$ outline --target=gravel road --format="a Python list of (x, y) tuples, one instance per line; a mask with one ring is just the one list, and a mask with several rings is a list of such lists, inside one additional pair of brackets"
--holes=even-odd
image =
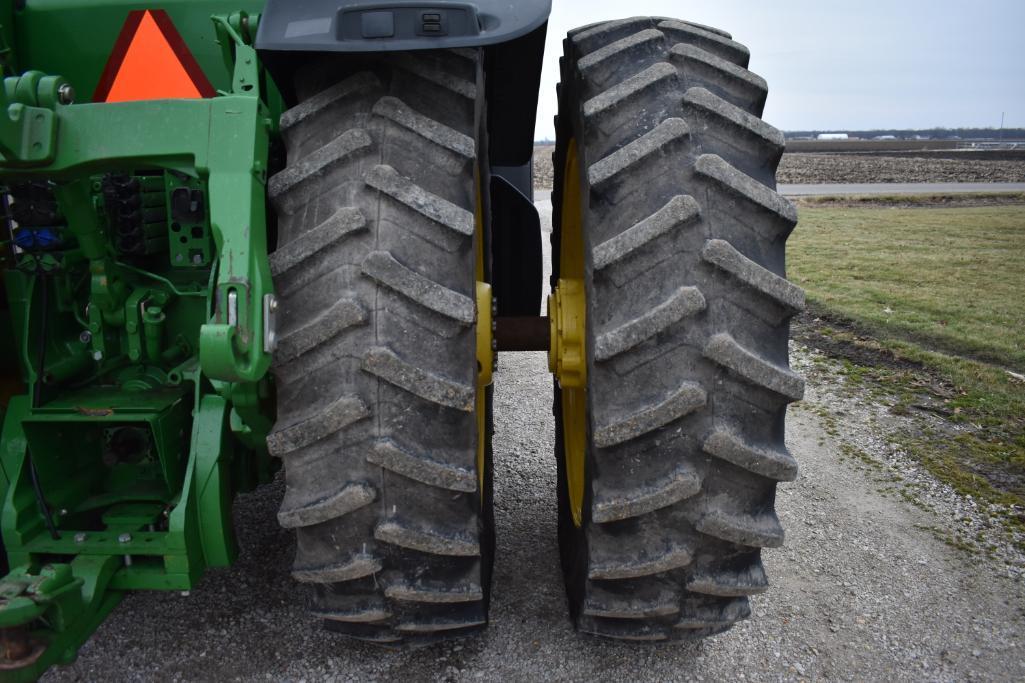
[[(76, 664), (50, 672), (43, 680), (286, 680), (490, 681), (555, 680), (622, 681), (645, 680), (1024, 680), (1025, 589), (1021, 579), (1025, 561), (987, 522), (986, 514), (887, 446), (884, 423), (874, 403), (844, 384), (837, 363), (795, 346), (792, 362), (810, 378), (806, 401), (791, 408), (787, 439), (802, 468), (798, 482), (781, 486), (777, 504), (788, 535), (785, 548), (764, 553), (772, 588), (753, 600), (753, 617), (727, 633), (699, 643), (678, 645), (623, 644), (579, 637), (568, 624), (557, 558), (555, 488), (550, 382), (543, 353), (503, 354), (495, 383), (496, 516), (498, 543), (490, 626), (484, 635), (412, 652), (396, 652), (341, 640), (321, 630), (296, 602), (296, 591), (287, 575), (293, 544), (289, 534), (277, 528), (274, 515), (283, 490), (280, 482), (242, 497), (235, 510), (243, 554), (234, 568), (211, 571), (190, 595), (151, 593), (130, 595), (85, 646)], [(974, 530), (1003, 550), (991, 559), (951, 547), (942, 538), (962, 526)], [(911, 481), (928, 494), (928, 506), (913, 505), (892, 491), (896, 480)]]

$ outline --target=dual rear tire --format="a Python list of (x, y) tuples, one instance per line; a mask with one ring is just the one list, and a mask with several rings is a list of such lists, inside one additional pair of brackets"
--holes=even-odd
[(689, 639), (719, 633), (751, 613), (747, 597), (768, 588), (759, 549), (780, 546), (784, 534), (774, 511), (775, 483), (794, 479), (798, 467), (783, 443), (785, 406), (803, 395), (803, 382), (788, 367), (788, 319), (803, 306), (803, 292), (785, 280), (784, 245), (797, 217), (792, 205), (775, 192), (774, 172), (783, 150), (783, 135), (760, 120), (766, 94), (765, 82), (747, 70), (747, 49), (720, 33), (672, 19), (638, 18), (592, 26), (569, 33), (562, 62), (553, 201), (553, 286), (567, 277), (558, 258), (568, 256), (567, 235), (578, 235), (586, 302), (587, 377), (586, 446), (582, 454), (566, 449), (567, 391), (555, 388), (560, 474), (560, 548), (571, 613), (580, 631), (630, 640)]
[[(586, 304), (586, 384), (576, 395), (576, 415), (566, 422), (565, 396), (556, 384), (559, 542), (571, 614), (579, 630), (613, 638), (654, 640), (698, 637), (720, 632), (750, 613), (747, 596), (767, 588), (759, 548), (779, 546), (784, 535), (773, 510), (775, 483), (796, 477), (796, 465), (782, 442), (784, 410), (804, 389), (787, 364), (788, 319), (803, 303), (803, 293), (784, 279), (784, 242), (797, 219), (792, 206), (775, 193), (774, 172), (782, 151), (782, 135), (759, 120), (766, 93), (764, 82), (746, 70), (747, 51), (720, 32), (671, 20), (640, 18), (595, 25), (572, 32), (565, 43), (555, 159), (553, 283), (571, 274), (581, 282)], [(475, 51), (431, 51), (357, 61), (339, 58), (310, 66), (296, 80), (300, 103), (282, 117), (289, 165), (269, 183), (281, 233), (271, 264), (282, 305), (282, 340), (275, 362), (280, 416), (268, 444), (285, 461), (287, 489), (278, 520), (298, 534), (294, 577), (313, 586), (314, 611), (334, 630), (368, 641), (418, 644), (479, 629), (486, 623), (493, 546), (489, 390), (478, 382), (476, 283), (488, 276), (482, 197), (482, 69)]]
[(271, 452), (285, 460), (286, 493), (277, 519), (296, 532), (297, 547), (292, 576), (312, 587), (313, 610), (331, 629), (364, 641), (419, 644), (475, 630), (485, 625), (494, 537), (491, 511), (489, 389), (478, 384), (476, 287), (482, 236), (476, 225), (480, 71), (477, 51), (439, 51), (366, 60), (327, 58), (300, 71), (295, 85), (301, 102), (281, 117), (289, 166), (272, 178), (268, 189), (279, 216), (279, 244), (270, 261), (281, 304), (281, 336), (273, 367), (278, 386), (278, 420), (268, 440)]

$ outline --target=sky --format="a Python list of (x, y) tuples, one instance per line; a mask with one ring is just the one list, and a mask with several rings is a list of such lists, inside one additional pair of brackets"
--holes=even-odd
[(770, 88), (763, 119), (782, 130), (825, 130), (952, 127), (999, 127), (1003, 111), (1005, 127), (1025, 127), (1025, 0), (908, 0), (836, 2), (825, 0), (706, 0), (699, 2), (676, 0), (554, 0), (549, 25), (535, 139), (554, 139), (552, 119), (556, 111), (555, 87), (563, 38), (569, 29), (603, 20), (639, 15), (667, 16), (725, 29), (751, 50), (750, 69), (765, 78)]

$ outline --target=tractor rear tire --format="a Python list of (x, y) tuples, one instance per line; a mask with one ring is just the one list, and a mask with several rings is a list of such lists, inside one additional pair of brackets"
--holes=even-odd
[[(784, 535), (774, 509), (776, 483), (795, 479), (798, 466), (783, 442), (786, 405), (803, 397), (803, 380), (788, 368), (789, 318), (804, 306), (803, 292), (785, 279), (784, 243), (798, 220), (794, 207), (775, 191), (775, 170), (783, 151), (783, 135), (760, 120), (767, 91), (763, 80), (747, 70), (748, 51), (721, 31), (661, 18), (636, 18), (594, 25), (570, 33), (564, 44), (555, 166), (553, 254), (557, 261), (566, 217), (580, 215), (586, 299), (587, 379), (587, 429), (580, 525), (574, 523), (564, 447), (566, 432), (556, 386), (557, 458), (559, 467), (560, 549), (571, 614), (579, 631), (630, 641), (692, 639), (722, 632), (750, 614), (748, 597), (768, 588), (759, 549), (781, 545)], [(576, 149), (579, 196), (568, 196), (567, 163)], [(553, 287), (561, 274), (555, 262)]]
[(364, 641), (417, 645), (472, 632), (486, 624), (493, 546), (489, 390), (478, 387), (476, 284), (478, 273), (477, 168), (481, 86), (478, 52), (445, 50), (370, 57), (334, 56), (301, 68), (294, 82), (299, 104), (281, 116), (288, 165), (271, 179), (268, 191), (278, 213), (279, 244), (270, 261), (279, 300), (280, 339), (273, 368), (277, 383), (278, 420), (267, 441), (272, 453), (285, 461), (286, 492), (277, 519), (296, 533), (297, 547), (292, 576), (312, 587), (312, 609), (330, 629)]

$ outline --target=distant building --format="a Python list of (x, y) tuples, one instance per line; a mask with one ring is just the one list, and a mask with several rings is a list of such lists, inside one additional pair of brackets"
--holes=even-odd
[(893, 135), (879, 135), (872, 138), (874, 140), (895, 140), (897, 136)]
[(818, 140), (848, 140), (849, 138), (848, 133), (819, 133), (816, 138)]

